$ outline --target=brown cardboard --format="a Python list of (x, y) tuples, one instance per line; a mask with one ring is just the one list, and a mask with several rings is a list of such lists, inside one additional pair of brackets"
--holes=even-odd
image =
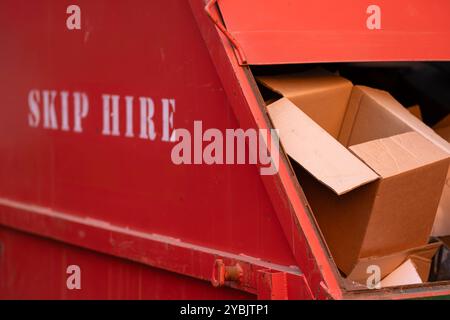
[[(356, 154), (382, 178), (379, 183), (376, 197), (371, 208), (370, 222), (366, 228), (364, 241), (360, 250), (360, 257), (365, 257), (400, 251), (427, 243), (432, 228), (448, 165), (448, 161), (436, 162), (436, 159), (445, 159), (447, 155), (415, 131), (377, 140), (349, 147)], [(382, 238), (379, 236), (382, 231)]]
[(418, 133), (412, 131), (406, 133), (385, 138), (370, 141), (349, 147), (349, 149), (367, 164), (380, 176), (384, 178), (390, 177), (434, 163), (436, 159), (445, 157), (445, 153), (434, 145), (429, 143), (429, 141)]
[[(437, 145), (447, 152), (450, 152), (450, 144), (448, 143), (450, 140), (450, 114), (436, 124), (433, 128), (433, 130), (420, 121), (418, 122), (412, 117), (407, 121), (412, 129), (421, 133)], [(440, 201), (431, 235), (437, 237), (441, 236), (450, 235), (450, 167), (449, 170)], [(397, 106), (390, 106), (399, 115), (403, 110)], [(408, 118), (405, 114), (403, 118), (407, 119)], [(420, 106), (414, 106), (417, 108), (420, 110)]]
[(434, 129), (437, 129), (441, 128), (450, 127), (450, 115), (448, 115), (445, 117), (434, 126)]
[(405, 172), (414, 170), (434, 163), (438, 159), (446, 156), (444, 152), (432, 144), (425, 138), (417, 132), (411, 131), (406, 133), (401, 134), (390, 137), (370, 141), (349, 147), (349, 149), (367, 164), (381, 177), (386, 178), (401, 174)]
[[(406, 132), (412, 130), (418, 132), (447, 153), (450, 154), (450, 144), (448, 143), (450, 136), (450, 120), (450, 116), (445, 118), (437, 124), (436, 132), (413, 115), (393, 98), (390, 94), (384, 91), (357, 85), (353, 90), (339, 139), (345, 145), (350, 146), (355, 144)], [(436, 215), (436, 219), (432, 233), (433, 236), (450, 235), (450, 168), (447, 177), (447, 181), (444, 187)]]
[[(310, 75), (304, 76), (292, 75), (282, 76), (258, 77), (258, 79), (263, 85), (287, 98), (296, 105), (301, 107), (302, 111), (329, 133), (332, 137), (337, 138), (342, 124), (352, 88), (352, 83), (346, 79), (333, 75)], [(316, 98), (320, 95), (320, 101)]]
[(416, 270), (419, 275), (421, 279), (420, 283), (424, 283), (428, 281), (431, 265), (432, 262), (431, 259), (427, 259), (419, 256), (412, 256), (410, 258), (415, 266)]
[(424, 119), (422, 117), (422, 115), (421, 110), (419, 105), (415, 105), (407, 108), (410, 113), (420, 120)]
[(340, 195), (368, 182), (378, 179), (378, 175), (376, 174), (359, 159), (340, 144), (320, 126), (289, 100), (285, 97), (271, 104), (268, 108), (270, 116), (276, 128), (289, 128), (289, 130), (281, 130), (279, 134), (285, 148), (289, 150), (289, 154), (295, 161), (299, 163), (318, 180)]
[(355, 86), (352, 91), (346, 114), (344, 119), (342, 128), (340, 132), (339, 139), (345, 146), (349, 146), (373, 140), (407, 132), (412, 130), (401, 118), (393, 116), (391, 111), (385, 105), (397, 103), (392, 97), (382, 95), (381, 99), (377, 99), (373, 96), (374, 90), (367, 87)]
[(434, 131), (414, 116), (399, 103), (387, 92), (363, 86), (355, 86), (352, 91), (348, 109), (344, 120), (344, 124), (340, 134), (339, 140), (345, 145), (349, 146), (376, 139), (383, 138), (409, 131), (415, 131), (421, 133), (422, 135), (448, 153), (450, 153), (450, 146), (447, 141), (438, 136)]
[(416, 250), (409, 252), (406, 261), (405, 261), (393, 271), (381, 280), (381, 287), (388, 287), (410, 285), (424, 283), (428, 281), (433, 256), (434, 256), (441, 245), (441, 243), (437, 242)]
[[(444, 186), (444, 190), (440, 201), (435, 220), (432, 232), (432, 235), (437, 237), (450, 235), (450, 167), (449, 169), (445, 185)], [(447, 116), (436, 125), (435, 130), (438, 135), (450, 143), (450, 116)]]
[[(364, 87), (353, 87), (347, 82), (336, 76), (304, 77), (290, 76), (285, 79), (281, 77), (264, 77), (258, 79), (261, 83), (283, 95), (291, 97), (294, 101), (284, 98), (268, 106), (267, 110), (274, 126), (280, 130), (280, 138), (285, 150), (300, 166), (295, 166), (299, 179), (336, 263), (344, 273), (350, 274), (360, 260), (372, 256), (382, 256), (420, 246), (427, 243), (449, 162), (448, 155), (420, 134), (412, 132), (411, 125), (403, 121), (402, 117), (390, 111), (385, 105), (398, 104), (390, 95)], [(389, 165), (383, 166), (376, 159), (390, 159)], [(375, 114), (377, 125), (371, 125)], [(367, 123), (373, 130), (364, 130)], [(343, 148), (355, 141), (350, 149)], [(323, 95), (334, 98), (322, 99)], [(326, 126), (327, 131), (319, 127)], [(413, 117), (400, 105), (403, 110)]]
[(447, 141), (450, 142), (450, 126), (446, 127), (436, 128), (435, 131), (437, 134)]
[[(300, 182), (305, 192), (336, 263), (344, 273), (349, 274), (359, 259), (372, 256), (380, 256), (427, 244), (448, 165), (448, 160), (430, 163), (428, 159), (419, 159), (415, 162), (416, 153), (411, 153), (405, 148), (400, 148), (391, 155), (407, 161), (409, 167), (401, 167), (395, 172), (395, 161), (392, 167), (386, 169), (379, 166), (372, 167), (382, 178), (341, 196), (335, 195), (321, 186), (307, 173), (298, 170)], [(357, 145), (352, 148), (368, 165), (373, 164), (370, 155), (378, 155), (385, 160), (393, 150), (389, 148), (383, 150), (372, 146), (372, 141), (365, 149), (366, 153), (360, 151), (365, 145)], [(438, 153), (442, 152), (417, 133), (411, 132), (405, 136), (412, 136)], [(381, 144), (389, 145), (386, 137)], [(445, 154), (441, 154), (442, 159), (447, 159)]]
[(417, 257), (413, 257), (408, 259), (384, 279), (381, 282), (381, 287), (391, 287), (409, 285), (420, 284), (425, 282), (428, 280), (423, 278), (428, 268), (428, 273), (431, 266), (431, 262)]
[(348, 279), (365, 285), (367, 280), (370, 275), (368, 271), (369, 266), (375, 265), (379, 267), (380, 273), (380, 278), (383, 279), (390, 274), (409, 258), (411, 257), (418, 256), (425, 259), (431, 263), (431, 260), (441, 245), (440, 241), (435, 243), (429, 244), (415, 248), (406, 250), (385, 256), (375, 256), (361, 259), (352, 271), (348, 276)]

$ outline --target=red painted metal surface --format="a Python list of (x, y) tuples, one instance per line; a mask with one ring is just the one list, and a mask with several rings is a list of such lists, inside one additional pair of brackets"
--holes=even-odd
[[(168, 139), (164, 109), (171, 100), (174, 104), (173, 127), (192, 129), (194, 121), (201, 120), (204, 128), (262, 128), (271, 128), (249, 67), (240, 65), (231, 43), (217, 25), (222, 22), (213, 1), (205, 12), (206, 3), (201, 0), (180, 1), (175, 0), (119, 2), (105, 1), (78, 1), (82, 16), (81, 30), (68, 30), (66, 25), (68, 1), (53, 0), (27, 1), (4, 0), (0, 5), (0, 37), (5, 44), (0, 52), (0, 280), (0, 298), (269, 298), (274, 299), (399, 298), (450, 293), (450, 285), (375, 292), (348, 292), (328, 253), (300, 187), (293, 174), (285, 154), (281, 155), (279, 174), (272, 176), (260, 176), (256, 165), (174, 165), (170, 156), (174, 143)], [(118, 95), (120, 119), (118, 134), (105, 134), (103, 122), (104, 95)], [(154, 101), (155, 137), (140, 134), (139, 101)], [(31, 125), (36, 119), (30, 112), (34, 99), (40, 109), (55, 90), (55, 118), (43, 116), (38, 126)], [(83, 290), (71, 292), (66, 286), (66, 267), (70, 264), (81, 265)], [(126, 97), (133, 97), (132, 135), (128, 131)], [(63, 112), (65, 95), (70, 116), (66, 127)], [(83, 117), (83, 96), (89, 100), (89, 111)]]
[[(152, 233), (147, 233), (112, 225), (104, 221), (95, 221), (65, 214), (46, 208), (26, 205), (12, 201), (0, 200), (0, 223), (16, 229), (76, 245), (98, 252), (104, 253), (164, 269), (210, 282), (220, 277), (211, 275), (218, 273), (216, 269), (217, 261), (222, 261), (224, 270), (231, 269), (238, 265), (241, 270), (240, 279), (224, 278), (222, 282), (215, 285), (232, 287), (253, 294), (258, 294), (258, 271), (274, 271), (286, 273), (302, 279), (303, 275), (297, 267), (274, 264), (257, 258), (239, 254), (235, 254), (185, 242), (180, 239)], [(296, 292), (304, 292), (305, 282), (304, 285), (292, 289)], [(36, 254), (40, 254), (39, 250)]]
[[(0, 227), (0, 290), (0, 299), (148, 299), (255, 299), (256, 296), (242, 291), (226, 288), (215, 289), (207, 282), (165, 271), (161, 269), (154, 268), (109, 255), (104, 255), (94, 251), (86, 250), (63, 243), (44, 239), (40, 236), (33, 236), (2, 227)], [(66, 286), (66, 266), (73, 264), (79, 265), (81, 269), (81, 290), (68, 290)]]
[[(450, 22), (447, 15), (450, 10), (450, 2), (446, 0), (398, 0), (394, 1), (386, 0), (371, 1), (367, 0), (321, 0), (309, 1), (267, 0), (263, 1), (255, 0), (218, 0), (228, 33), (236, 40), (243, 57), (240, 63), (259, 64), (359, 61), (405, 61), (428, 60), (450, 60)], [(379, 26), (372, 20), (379, 12)]]
[[(0, 112), (0, 218), (1, 224), (98, 251), (126, 258), (209, 281), (217, 251), (286, 267), (296, 265), (255, 165), (217, 166), (198, 165), (177, 166), (171, 162), (170, 153), (173, 143), (162, 141), (162, 98), (175, 99), (174, 127), (192, 128), (193, 120), (202, 120), (205, 128), (235, 128), (239, 127), (188, 4), (181, 1), (134, 1), (132, 5), (122, 2), (96, 1), (82, 1), (78, 3), (82, 11), (82, 30), (69, 31), (66, 27), (66, 8), (71, 2), (46, 0), (30, 3), (26, 1), (2, 1), (0, 13), (1, 41), (6, 44), (0, 54), (0, 94), (2, 98)], [(83, 122), (83, 132), (44, 129), (42, 123), (36, 128), (29, 126), (28, 95), (32, 90), (81, 91), (89, 97), (89, 115)], [(123, 123), (121, 136), (102, 136), (102, 94), (110, 94), (152, 97), (155, 103), (156, 140), (123, 136)], [(179, 239), (179, 243), (216, 250), (207, 254), (175, 245), (175, 249), (167, 248), (166, 239)], [(57, 122), (61, 126), (61, 107), (56, 99)], [(38, 251), (29, 253), (38, 260), (40, 255)], [(2, 288), (10, 293), (21, 288)], [(124, 105), (120, 105), (121, 114), (125, 114)], [(70, 114), (74, 107), (69, 99)], [(135, 127), (139, 126), (138, 119), (134, 119)]]

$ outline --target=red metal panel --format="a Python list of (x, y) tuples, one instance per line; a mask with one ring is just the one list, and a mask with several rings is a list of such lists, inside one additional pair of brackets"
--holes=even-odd
[[(450, 11), (450, 2), (446, 0), (379, 0), (375, 1), (363, 0), (318, 0), (312, 1), (270, 0), (218, 0), (227, 29), (241, 48), (246, 61), (250, 64), (270, 64), (312, 62), (379, 61), (450, 60), (450, 21), (447, 16)], [(375, 25), (373, 18), (378, 18), (378, 8), (380, 25)]]
[[(3, 43), (0, 56), (0, 197), (5, 204), (11, 201), (27, 206), (45, 208), (70, 219), (50, 218), (5, 205), (0, 211), (1, 223), (54, 238), (97, 250), (96, 245), (108, 243), (110, 234), (103, 231), (79, 241), (72, 221), (79, 219), (101, 225), (106, 224), (150, 235), (155, 233), (196, 245), (232, 254), (240, 254), (286, 266), (296, 264), (281, 229), (270, 200), (254, 165), (201, 165), (179, 166), (172, 163), (170, 156), (173, 143), (162, 141), (162, 98), (175, 98), (174, 127), (192, 129), (194, 120), (202, 120), (204, 128), (238, 128), (238, 124), (187, 2), (175, 0), (145, 1), (77, 1), (82, 13), (81, 30), (68, 30), (66, 26), (67, 8), (73, 2), (56, 0), (25, 1), (7, 0), (0, 2), (0, 37)], [(61, 131), (61, 103), (56, 99), (57, 131), (43, 128), (42, 121), (37, 128), (29, 126), (28, 94), (34, 90), (57, 90), (59, 100), (61, 91), (85, 93), (89, 98), (89, 115), (83, 122), (83, 132), (73, 132), (73, 118), (69, 122), (71, 130)], [(135, 97), (152, 97), (155, 102), (156, 140), (140, 139), (138, 131), (133, 138), (124, 137), (125, 113), (123, 99), (126, 94)], [(121, 136), (102, 135), (102, 94), (116, 94), (121, 96)], [(126, 240), (114, 244), (121, 256), (141, 261), (147, 258), (137, 246), (143, 243), (132, 232)], [(198, 262), (210, 274), (212, 260)], [(73, 114), (73, 101), (69, 100), (69, 111)], [(133, 122), (137, 129), (140, 121), (137, 117)], [(31, 252), (37, 261), (40, 252)], [(116, 255), (118, 251), (103, 251)], [(135, 106), (136, 118), (140, 110)]]
[[(253, 299), (257, 297), (238, 290), (226, 288), (215, 289), (207, 282), (165, 271), (111, 256), (88, 250), (84, 250), (59, 242), (51, 241), (0, 227), (0, 299), (148, 299)], [(81, 290), (68, 290), (66, 283), (68, 275), (66, 271), (67, 265), (75, 264), (79, 266), (81, 271)]]
[[(221, 251), (214, 248), (201, 246), (185, 242), (179, 239), (157, 234), (151, 234), (117, 226), (104, 221), (88, 219), (69, 215), (46, 208), (22, 204), (18, 202), (2, 200), (0, 198), (0, 224), (46, 237), (87, 248), (97, 252), (104, 253), (149, 265), (199, 279), (209, 281), (216, 279), (216, 262), (220, 260), (225, 268), (238, 266), (241, 271), (240, 279), (226, 279), (219, 285), (231, 287), (254, 294), (258, 292), (257, 283), (260, 269), (287, 274), (294, 278), (304, 278), (297, 267), (279, 265), (253, 257)], [(293, 293), (298, 295), (298, 292), (308, 292), (308, 285), (303, 281), (302, 285), (292, 288)], [(30, 252), (30, 256), (41, 255), (40, 251)], [(5, 278), (12, 275), (6, 274)]]

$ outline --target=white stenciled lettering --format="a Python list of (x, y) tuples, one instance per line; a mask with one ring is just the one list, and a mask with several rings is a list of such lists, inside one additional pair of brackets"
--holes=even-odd
[(153, 140), (156, 138), (155, 125), (153, 119), (155, 111), (154, 103), (152, 99), (148, 97), (140, 97), (139, 100), (140, 100), (141, 120), (140, 134), (140, 138)]
[[(87, 94), (83, 92), (77, 92), (31, 89), (28, 94), (28, 106), (27, 121), (29, 126), (33, 128), (41, 127), (50, 130), (70, 131), (78, 133), (82, 133), (91, 108), (96, 118), (97, 114), (100, 120), (86, 122), (91, 125), (97, 121), (102, 136), (136, 138), (153, 141), (159, 136), (161, 142), (176, 142), (176, 136), (174, 124), (174, 118), (176, 101), (172, 98), (155, 99), (145, 96), (138, 97), (130, 95), (123, 96), (109, 93), (102, 94), (90, 104), (90, 100)], [(213, 157), (217, 158), (214, 152)]]
[(56, 91), (53, 91), (45, 90), (42, 92), (43, 96), (44, 120), (44, 128), (54, 129), (58, 129), (57, 121), (56, 118), (55, 105)]
[(103, 127), (102, 134), (107, 135), (120, 136), (119, 125), (119, 95), (112, 95), (102, 94), (103, 108)]
[(89, 110), (89, 104), (87, 96), (83, 93), (75, 92), (74, 95), (74, 132), (78, 132), (79, 133), (83, 131), (82, 126), (82, 119), (86, 118), (88, 114)]
[(163, 129), (162, 140), (165, 141), (175, 141), (175, 135), (173, 129), (173, 115), (175, 111), (175, 99), (162, 99), (163, 117)]
[(61, 129), (64, 131), (69, 131), (69, 113), (68, 108), (69, 110), (68, 101), (69, 94), (67, 91), (63, 91), (60, 93), (61, 97)]
[(133, 97), (131, 96), (127, 96), (125, 97), (126, 105), (126, 131), (125, 136), (128, 137), (134, 137), (133, 124)]
[(38, 90), (32, 90), (29, 92), (28, 99), (29, 111), (28, 118), (28, 122), (29, 126), (33, 127), (37, 127), (39, 125), (40, 119), (40, 113), (39, 106), (40, 98), (40, 94)]
[(75, 92), (71, 95), (68, 91), (63, 91), (59, 92), (55, 90), (41, 90), (34, 89), (29, 92), (28, 97), (29, 112), (28, 115), (28, 123), (30, 127), (37, 127), (41, 125), (46, 129), (68, 131), (70, 131), (70, 114), (69, 110), (72, 104), (73, 112), (73, 132), (82, 132), (82, 120), (87, 117), (89, 109), (89, 103), (87, 95), (81, 92)]

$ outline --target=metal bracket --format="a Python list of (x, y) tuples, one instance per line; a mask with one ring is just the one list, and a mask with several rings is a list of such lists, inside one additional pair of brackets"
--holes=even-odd
[(295, 300), (314, 299), (314, 298), (307, 282), (303, 274), (299, 275), (293, 275), (275, 270), (263, 269), (258, 271), (259, 276), (258, 278), (257, 293), (258, 299), (265, 300), (285, 300), (289, 299)]

